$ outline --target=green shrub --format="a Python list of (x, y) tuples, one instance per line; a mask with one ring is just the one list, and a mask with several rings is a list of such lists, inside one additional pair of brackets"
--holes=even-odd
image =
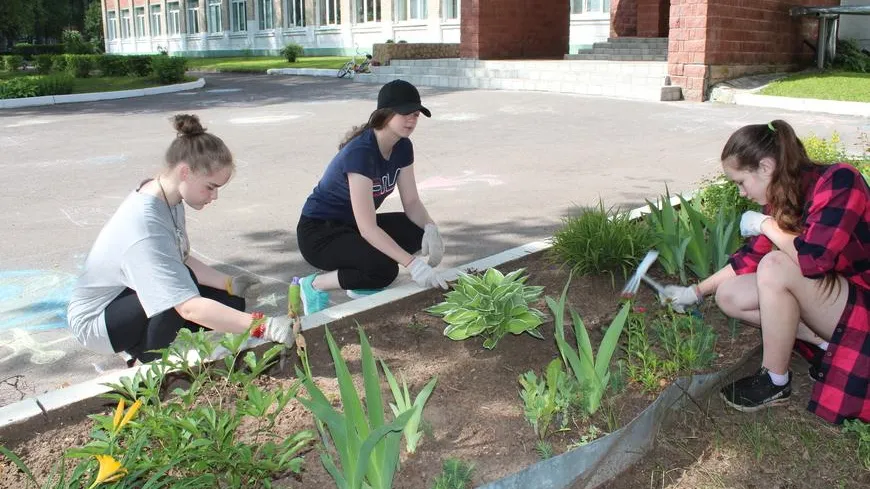
[(151, 62), (155, 77), (160, 84), (167, 84), (178, 83), (184, 80), (184, 78), (187, 62), (185, 58), (181, 57), (161, 56), (153, 56)]
[(550, 252), (552, 256), (569, 266), (573, 271), (584, 275), (591, 274), (620, 272), (626, 278), (637, 265), (644, 254), (653, 246), (654, 242), (650, 229), (644, 222), (634, 222), (629, 219), (627, 214), (619, 214), (618, 210), (606, 209), (600, 201), (598, 207), (594, 207), (582, 209), (579, 215), (564, 219), (562, 228), (555, 232), (553, 239), (553, 246)]
[(128, 65), (126, 57), (124, 56), (106, 54), (97, 57), (96, 60), (97, 68), (101, 71), (102, 76), (111, 77), (116, 77), (128, 75)]
[(90, 76), (90, 72), (95, 68), (95, 56), (89, 55), (66, 55), (67, 61), (67, 72), (77, 78), (86, 78)]
[(729, 210), (734, 209), (734, 214), (739, 216), (744, 212), (748, 210), (759, 210), (761, 206), (749, 199), (739, 195), (739, 190), (733, 182), (727, 180), (722, 174), (718, 178), (704, 181), (695, 198), (700, 202), (700, 207), (703, 215), (709, 219), (715, 219), (721, 209)]
[(0, 99), (20, 98), (37, 96), (39, 94), (38, 89), (38, 85), (36, 77), (17, 77), (6, 81), (0, 81)]
[(23, 56), (27, 60), (31, 60), (35, 56), (39, 54), (52, 54), (56, 55), (65, 53), (65, 44), (39, 44), (35, 45), (26, 43), (18, 43), (11, 50), (12, 54)]
[(74, 78), (70, 75), (65, 73), (46, 76), (38, 77), (37, 86), (38, 84), (38, 95), (42, 96), (49, 95), (61, 95), (70, 94), (73, 92), (74, 84)]
[(281, 52), (281, 55), (286, 58), (288, 62), (292, 63), (296, 62), (297, 58), (302, 56), (304, 49), (302, 45), (291, 43), (284, 47)]
[(52, 72), (62, 73), (67, 71), (68, 63), (68, 55), (54, 55), (52, 58)]
[(142, 55), (135, 55), (131, 56), (127, 56), (127, 73), (134, 76), (141, 77), (146, 77), (151, 75), (152, 71), (152, 56)]
[(5, 70), (10, 71), (16, 71), (24, 66), (24, 58), (19, 55), (7, 55), (4, 60)]
[(94, 46), (89, 42), (85, 41), (82, 35), (79, 31), (71, 29), (65, 29), (63, 32), (62, 37), (65, 47), (64, 52), (68, 54), (93, 54), (95, 50)]
[(37, 73), (41, 75), (45, 75), (50, 73), (52, 69), (53, 55), (47, 54), (40, 54), (35, 56), (35, 62)]
[(836, 56), (833, 62), (833, 66), (851, 72), (866, 73), (870, 72), (870, 52), (861, 49), (858, 43), (852, 38), (847, 40), (841, 40), (837, 42), (836, 51)]

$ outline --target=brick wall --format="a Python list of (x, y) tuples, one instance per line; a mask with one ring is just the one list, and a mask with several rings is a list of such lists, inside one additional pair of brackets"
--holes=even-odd
[(552, 58), (561, 59), (568, 51), (569, 25), (569, 0), (462, 0), (461, 5), (460, 57), (480, 59), (539, 58)]
[(611, 18), (611, 28), (610, 37), (614, 38), (619, 37), (629, 37), (636, 36), (638, 31), (638, 2), (643, 0), (611, 0), (610, 14)]
[(704, 99), (713, 84), (731, 78), (752, 74), (796, 69), (811, 62), (813, 51), (803, 43), (804, 39), (815, 42), (816, 19), (807, 18), (791, 18), (789, 8), (796, 5), (840, 5), (837, 0), (671, 0), (669, 42), (669, 71), (673, 84), (683, 87), (684, 99), (700, 101)]
[(669, 0), (636, 0), (637, 34), (638, 37), (666, 37), (668, 33)]
[(455, 58), (459, 57), (459, 44), (443, 43), (379, 43), (373, 45), (373, 61), (376, 61), (382, 65), (389, 65), (391, 59), (424, 59)]

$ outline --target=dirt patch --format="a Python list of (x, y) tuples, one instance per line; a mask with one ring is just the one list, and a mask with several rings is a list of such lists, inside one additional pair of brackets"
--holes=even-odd
[[(413, 456), (402, 455), (402, 465), (395, 478), (394, 488), (430, 488), (445, 458), (458, 458), (474, 464), (474, 486), (500, 479), (538, 461), (535, 432), (524, 418), (517, 377), (531, 368), (539, 374), (549, 361), (558, 356), (551, 317), (542, 327), (543, 341), (527, 335), (504, 337), (493, 351), (483, 349), (480, 337), (457, 343), (443, 336), (444, 321), (421, 311), (443, 300), (439, 291), (428, 291), (333, 324), (329, 327), (352, 373), (358, 376), (360, 347), (356, 324), (363, 325), (376, 356), (383, 359), (397, 376), (404, 375), (414, 394), (433, 376), (439, 381), (423, 412), (425, 436)], [(83, 416), (12, 426), (0, 432), (0, 440), (24, 459), (35, 473), (46, 474), (66, 448), (80, 446), (85, 442), (92, 423)], [(581, 314), (595, 346), (620, 306), (621, 277), (574, 277), (568, 301)], [(609, 400), (608, 416), (601, 411), (591, 419), (573, 424), (569, 432), (558, 433), (549, 438), (556, 455), (578, 441), (591, 425), (605, 431), (611, 426), (623, 426), (649, 405), (658, 393), (647, 393), (631, 383), (620, 393)], [(758, 331), (744, 327), (737, 329), (733, 337), (725, 318), (710, 305), (702, 312), (718, 334), (716, 361), (709, 371), (720, 370), (732, 365), (758, 344)], [(545, 295), (559, 297), (569, 275), (566, 270), (558, 268), (538, 253), (499, 267), (504, 273), (525, 266), (529, 275), (528, 284), (545, 286)], [(306, 332), (313, 375), (328, 395), (338, 392), (332, 363), (322, 328)], [(301, 476), (278, 481), (278, 486), (331, 487), (333, 483), (325, 472), (312, 445)], [(291, 402), (278, 418), (276, 433), (286, 435), (314, 427), (312, 416), (296, 401)], [(0, 487), (22, 487), (22, 480), (9, 461), (0, 461)], [(284, 388), (294, 381), (289, 374), (275, 372), (259, 380), (265, 385)], [(635, 303), (642, 307), (657, 308), (652, 292), (642, 288)], [(550, 315), (543, 297), (535, 307)]]

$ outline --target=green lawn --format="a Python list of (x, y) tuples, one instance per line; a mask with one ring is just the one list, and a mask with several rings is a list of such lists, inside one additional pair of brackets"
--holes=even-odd
[(804, 74), (795, 75), (774, 82), (759, 92), (760, 94), (801, 98), (808, 98), (845, 101), (870, 102), (870, 74), (847, 72), (824, 72), (826, 73)]
[[(91, 77), (89, 78), (74, 78), (73, 89), (73, 94), (86, 93), (129, 90), (160, 86), (158, 82), (150, 77)], [(0, 81), (22, 76), (37, 76), (32, 72), (5, 72), (0, 72)], [(197, 77), (186, 76), (184, 82), (196, 81)]]
[(326, 57), (299, 57), (295, 63), (288, 63), (284, 57), (234, 57), (212, 58), (188, 58), (188, 70), (215, 70), (221, 72), (263, 73), (272, 68), (312, 68), (337, 69), (344, 65), (351, 58), (334, 56)]

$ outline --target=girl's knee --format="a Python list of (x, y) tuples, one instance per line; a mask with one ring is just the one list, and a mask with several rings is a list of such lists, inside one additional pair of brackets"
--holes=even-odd
[(757, 296), (753, 295), (753, 289), (747, 289), (745, 282), (741, 280), (730, 279), (722, 283), (716, 290), (714, 297), (716, 304), (724, 313), (730, 317), (739, 317), (743, 311), (757, 308)]
[(787, 284), (793, 272), (798, 271), (797, 266), (783, 251), (772, 251), (764, 256), (760, 261), (757, 270), (757, 277), (759, 287), (766, 286), (779, 286)]
[(366, 288), (385, 288), (394, 282), (398, 275), (398, 264), (391, 260), (387, 262), (380, 263), (363, 271), (363, 275), (367, 277), (369, 284)]

